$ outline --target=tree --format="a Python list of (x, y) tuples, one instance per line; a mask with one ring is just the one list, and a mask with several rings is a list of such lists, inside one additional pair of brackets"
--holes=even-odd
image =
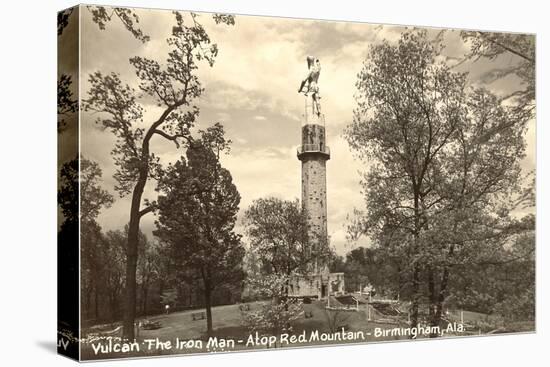
[(72, 14), (74, 10), (74, 8), (69, 8), (58, 12), (57, 15), (57, 32), (58, 36), (62, 35), (64, 30), (67, 26), (69, 22), (70, 17)]
[(170, 246), (174, 259), (180, 264), (180, 268), (190, 268), (200, 277), (203, 287), (207, 318), (207, 333), (212, 334), (212, 292), (222, 285), (239, 283), (244, 276), (242, 271), (244, 252), (239, 236), (234, 231), (240, 200), (240, 196), (229, 171), (221, 166), (220, 154), (228, 149), (230, 143), (223, 138), (224, 133), (221, 125), (217, 124), (205, 131), (201, 131), (202, 138), (192, 142), (187, 150), (186, 158), (182, 157), (174, 164), (169, 166), (159, 182), (158, 189), (163, 193), (158, 197), (159, 217), (155, 234)]
[[(181, 142), (190, 142), (190, 129), (194, 124), (200, 109), (191, 103), (202, 94), (201, 84), (195, 73), (199, 61), (206, 60), (212, 67), (217, 53), (217, 46), (212, 43), (204, 28), (198, 21), (198, 15), (191, 12), (187, 20), (180, 12), (175, 12), (176, 24), (172, 30), (172, 36), (166, 40), (172, 48), (168, 55), (165, 66), (161, 66), (157, 61), (141, 57), (132, 57), (130, 61), (140, 82), (139, 88), (147, 97), (143, 97), (133, 88), (123, 83), (116, 73), (104, 74), (98, 70), (89, 76), (90, 87), (88, 98), (84, 101), (86, 110), (102, 113), (97, 122), (116, 136), (117, 142), (112, 152), (117, 170), (115, 177), (117, 184), (116, 188), (121, 196), (132, 194), (130, 213), (127, 249), (127, 258), (124, 333), (125, 338), (134, 339), (134, 322), (136, 311), (136, 273), (138, 257), (138, 240), (139, 224), (141, 217), (155, 210), (154, 203), (146, 202), (143, 208), (142, 197), (147, 180), (152, 177), (159, 178), (162, 170), (158, 159), (150, 149), (150, 142), (156, 136), (173, 142), (178, 149)], [(139, 98), (152, 98), (163, 108), (161, 114), (144, 127), (139, 127), (145, 113)], [(230, 23), (233, 19), (229, 17), (220, 21)]]
[(394, 298), (397, 296), (406, 294), (406, 290), (402, 286), (402, 282), (400, 269), (404, 267), (406, 261), (398, 256), (394, 256), (384, 247), (379, 246), (370, 248), (362, 247), (356, 248), (347, 253), (344, 267), (346, 275), (346, 287), (350, 290), (354, 291), (362, 289), (369, 284), (373, 286), (377, 294)]
[(140, 253), (138, 262), (137, 277), (138, 284), (140, 285), (140, 313), (143, 315), (148, 313), (149, 291), (151, 286), (155, 281), (159, 279), (162, 265), (162, 255), (160, 252), (160, 245), (157, 243), (148, 241), (146, 236), (143, 236), (144, 241), (142, 246), (140, 246)]
[(344, 310), (336, 308), (332, 309), (327, 307), (323, 309), (323, 312), (330, 332), (333, 333), (339, 332), (347, 327), (346, 323), (352, 314), (351, 314), (349, 310)]
[[(93, 16), (93, 20), (98, 26), (102, 30), (106, 29), (106, 24), (112, 20), (116, 16), (123, 24), (128, 31), (137, 39), (144, 43), (149, 41), (150, 37), (144, 34), (142, 30), (137, 25), (139, 22), (139, 18), (137, 14), (129, 8), (113, 7), (98, 6), (87, 5), (86, 8), (90, 11)], [(62, 35), (64, 30), (67, 26), (75, 8), (73, 7), (58, 12), (57, 17), (57, 29), (58, 37)]]
[(70, 89), (72, 82), (71, 77), (65, 74), (61, 74), (61, 76), (57, 83), (57, 104), (58, 126), (58, 133), (62, 133), (66, 126), (65, 117), (70, 114), (77, 112), (78, 108), (78, 101), (74, 99), (73, 93)]
[[(289, 277), (295, 273), (304, 274), (311, 269), (315, 260), (327, 258), (330, 254), (327, 246), (319, 246), (315, 248), (309, 244), (307, 229), (307, 217), (298, 200), (292, 201), (287, 201), (271, 197), (255, 200), (244, 214), (244, 222), (246, 229), (246, 234), (250, 243), (250, 250), (256, 253), (260, 262), (263, 273), (283, 275)], [(326, 244), (326, 240), (321, 244)]]
[(466, 55), (464, 60), (471, 60), (476, 61), (483, 58), (492, 61), (504, 55), (512, 56), (514, 62), (507, 62), (505, 67), (494, 67), (482, 77), (489, 83), (498, 79), (514, 75), (519, 78), (522, 87), (501, 98), (503, 100), (511, 100), (516, 107), (517, 112), (522, 112), (529, 117), (534, 117), (535, 111), (536, 77), (535, 79), (536, 48), (534, 35), (524, 34), (483, 32), (479, 31), (461, 31), (461, 36), (465, 42), (469, 42), (470, 46), (470, 52)]
[(273, 274), (259, 274), (256, 276), (249, 276), (247, 279), (247, 287), (251, 293), (251, 298), (268, 300), (261, 303), (259, 308), (247, 311), (242, 313), (243, 323), (251, 333), (257, 332), (261, 335), (277, 336), (277, 340), (283, 332), (290, 333), (292, 330), (292, 322), (299, 318), (302, 313), (302, 305), (300, 301), (287, 297), (287, 285), (290, 278), (286, 275), (271, 273)]
[(65, 220), (61, 228), (72, 226), (77, 227), (80, 223), (81, 251), (80, 255), (81, 261), (82, 291), (84, 300), (83, 304), (86, 314), (90, 315), (91, 299), (94, 295), (94, 312), (96, 319), (98, 315), (98, 296), (101, 287), (100, 280), (102, 274), (103, 254), (100, 247), (102, 239), (101, 227), (96, 221), (97, 217), (102, 209), (110, 207), (114, 198), (105, 190), (100, 187), (102, 172), (98, 164), (83, 157), (72, 159), (63, 165), (60, 172), (60, 189), (58, 193), (58, 200)]
[(345, 262), (345, 257), (338, 255), (335, 251), (331, 250), (330, 253), (328, 261), (328, 268), (331, 273), (338, 272), (344, 272), (346, 271)]
[(101, 228), (96, 220), (100, 212), (104, 208), (109, 208), (113, 202), (113, 196), (108, 192), (100, 187), (100, 183), (102, 171), (98, 163), (89, 160), (82, 157), (80, 161), (80, 210), (79, 214), (80, 218), (81, 238), (81, 260), (82, 290), (85, 296), (83, 303), (89, 314), (90, 309), (92, 305), (91, 296), (94, 295), (93, 309), (95, 318), (99, 318), (99, 296), (102, 286), (102, 278), (104, 274), (104, 267), (106, 254), (102, 249), (103, 234), (101, 232)]
[(79, 187), (78, 174), (78, 159), (73, 159), (63, 164), (58, 174), (58, 237), (57, 258), (59, 266), (57, 272), (57, 285), (60, 292), (58, 292), (58, 321), (63, 328), (72, 327), (77, 326), (81, 316), (78, 311), (70, 304), (65, 302), (61, 295), (65, 292), (71, 292), (71, 294), (78, 294), (80, 285), (79, 282), (79, 258), (78, 239), (80, 235), (78, 217), (78, 191)]
[(491, 264), (498, 273), (499, 277), (494, 277), (500, 281), (494, 289), (498, 292), (496, 299), (497, 303), (493, 305), (492, 312), (500, 315), (504, 320), (509, 322), (530, 320), (535, 321), (536, 304), (535, 289), (536, 280), (535, 241), (535, 233), (534, 229), (525, 233), (516, 238), (511, 248), (503, 251), (502, 259)]
[[(419, 319), (419, 306), (424, 300), (428, 305), (429, 321), (433, 326), (440, 323), (443, 302), (449, 296), (449, 276), (455, 264), (472, 264), (481, 249), (490, 252), (524, 227), (510, 215), (522, 199), (522, 176), (519, 163), (524, 155), (526, 116), (512, 107), (503, 105), (499, 99), (487, 90), (470, 88), (466, 84), (466, 74), (453, 72), (445, 62), (436, 60), (443, 46), (440, 42), (431, 42), (424, 31), (403, 32), (397, 46), (386, 42), (371, 47), (367, 60), (358, 77), (358, 103), (353, 122), (346, 130), (346, 139), (361, 159), (369, 160), (371, 166), (363, 180), (367, 211), (357, 220), (358, 233), (369, 235), (375, 244), (389, 249), (391, 254), (405, 259), (406, 268), (400, 269), (411, 292), (411, 326), (416, 327)], [(496, 134), (494, 129), (505, 126)]]
[(84, 222), (95, 220), (103, 208), (109, 208), (113, 202), (113, 196), (107, 191), (100, 187), (100, 182), (102, 175), (102, 171), (98, 163), (81, 157), (80, 162), (80, 219)]
[(106, 24), (116, 17), (120, 20), (126, 29), (137, 39), (144, 43), (150, 40), (149, 36), (144, 34), (142, 30), (137, 25), (139, 22), (139, 18), (137, 14), (129, 8), (113, 7), (109, 9), (103, 6), (86, 6), (93, 16), (93, 20), (102, 31), (106, 28)]
[(86, 224), (81, 226), (80, 239), (80, 272), (81, 294), (81, 311), (83, 322), (100, 319), (100, 295), (102, 291), (103, 281), (103, 276), (104, 256), (102, 242), (104, 238), (99, 225), (96, 221), (91, 221)]
[[(369, 257), (367, 254), (368, 249), (363, 247), (359, 247), (352, 250), (346, 254), (345, 266), (346, 280), (346, 288), (351, 291), (361, 290), (369, 283), (373, 284), (376, 289), (379, 289), (379, 285), (373, 281), (367, 272), (372, 271), (379, 273), (382, 270), (378, 267), (373, 267), (372, 261), (369, 264)], [(387, 272), (384, 277), (388, 276)]]
[[(250, 246), (250, 250), (258, 260), (260, 273), (250, 277), (247, 287), (253, 298), (259, 296), (268, 296), (272, 298), (258, 311), (245, 316), (245, 323), (253, 330), (269, 330), (276, 335), (291, 329), (291, 323), (301, 311), (301, 303), (288, 297), (293, 276), (309, 273), (315, 266), (317, 261), (329, 260), (331, 253), (326, 238), (321, 238), (317, 241), (312, 241), (308, 234), (307, 215), (298, 200), (289, 201), (271, 197), (255, 200), (245, 212), (244, 221), (247, 236)], [(265, 292), (260, 288), (270, 283)], [(258, 322), (258, 326), (253, 326), (253, 322)], [(272, 289), (275, 285), (281, 289)]]
[(79, 165), (78, 158), (76, 158), (63, 164), (59, 173), (58, 194), (58, 204), (63, 217), (63, 223), (78, 223), (79, 217), (79, 212), (78, 208), (79, 204)]
[[(135, 12), (127, 8), (111, 8), (111, 13), (108, 12), (106, 7), (102, 6), (85, 6), (93, 14), (93, 20), (102, 31), (106, 28), (106, 23), (110, 22), (114, 16), (118, 17), (122, 22), (128, 31), (137, 39), (144, 43), (149, 40), (149, 36), (145, 35), (141, 29), (137, 25), (139, 22), (139, 17)], [(78, 100), (75, 100), (71, 91), (72, 80), (70, 76), (66, 74), (61, 74), (57, 84), (57, 95), (58, 133), (62, 133), (66, 127), (65, 116), (78, 111)], [(57, 29), (58, 37), (62, 35), (64, 30), (68, 25), (75, 8), (69, 8), (58, 12), (57, 18)]]
[[(447, 302), (460, 308), (490, 314), (499, 315), (504, 322), (525, 321), (533, 321), (535, 316), (535, 243), (534, 216), (530, 215), (523, 218), (526, 226), (533, 228), (514, 236), (502, 246), (492, 253), (486, 252), (477, 259), (476, 263), (470, 265), (461, 272), (454, 271), (454, 292)], [(459, 263), (458, 269), (465, 267)]]
[(125, 250), (127, 242), (128, 225), (124, 230), (117, 230), (107, 231), (102, 245), (102, 252), (108, 255), (103, 258), (103, 265), (104, 289), (106, 296), (107, 304), (110, 311), (111, 320), (117, 320), (121, 315), (121, 301), (126, 282), (125, 263)]

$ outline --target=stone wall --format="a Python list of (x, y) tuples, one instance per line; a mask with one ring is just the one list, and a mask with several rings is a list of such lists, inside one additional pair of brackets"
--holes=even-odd
[(290, 296), (303, 298), (304, 297), (319, 298), (319, 299), (327, 297), (329, 295), (340, 295), (345, 293), (344, 273), (327, 273), (323, 273), (304, 275), (296, 275), (291, 280), (289, 294)]

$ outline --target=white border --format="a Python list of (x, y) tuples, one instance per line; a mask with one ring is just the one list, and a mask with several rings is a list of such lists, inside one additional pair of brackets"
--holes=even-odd
[[(75, 5), (71, 0), (3, 3), (3, 13), (7, 15), (0, 24), (3, 36), (1, 57), (3, 110), (2, 117), (4, 132), (0, 150), (2, 161), (2, 240), (1, 273), (3, 296), (1, 304), (5, 341), (0, 352), (6, 365), (73, 365), (71, 361), (58, 357), (55, 353), (56, 308), (55, 301), (56, 253), (56, 136), (55, 127), (56, 34), (55, 15), (57, 10)], [(518, 1), (476, 0), (444, 1), (398, 0), (372, 2), (345, 0), (331, 2), (283, 0), (273, 1), (234, 0), (222, 2), (214, 0), (128, 0), (118, 1), (106, 0), (101, 3), (133, 6), (230, 12), (234, 13), (402, 24), (413, 24), (426, 26), (528, 32), (537, 34), (537, 114), (537, 183), (539, 188), (550, 185), (546, 168), (541, 164), (550, 152), (550, 135), (546, 124), (549, 98), (550, 33), (547, 9), (543, 1), (525, 0)], [(117, 366), (143, 365), (168, 366), (212, 366), (227, 365), (251, 366), (338, 365), (345, 364), (380, 366), (399, 366), (540, 365), (547, 357), (546, 351), (550, 342), (549, 303), (549, 259), (545, 244), (550, 234), (544, 209), (550, 205), (549, 194), (537, 189), (537, 334), (431, 341), (424, 343), (393, 343), (270, 351), (265, 353), (244, 353), (120, 361)]]

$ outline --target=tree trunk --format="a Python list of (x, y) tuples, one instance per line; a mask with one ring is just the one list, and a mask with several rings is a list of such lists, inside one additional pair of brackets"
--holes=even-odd
[[(431, 266), (428, 269), (428, 285), (430, 301), (429, 310), (429, 314), (430, 326), (434, 327), (439, 326), (440, 321), (436, 315), (435, 309), (438, 297), (438, 294), (436, 294), (436, 288), (434, 276), (434, 271)], [(438, 337), (438, 333), (430, 332), (430, 338), (434, 338)]]
[(99, 318), (99, 295), (98, 297), (99, 288), (96, 283), (95, 285), (94, 283), (94, 309), (95, 319), (98, 320)]
[(143, 279), (141, 284), (140, 285), (140, 289), (139, 308), (139, 314), (142, 315), (144, 314), (144, 303), (145, 285), (145, 280)]
[(148, 294), (148, 287), (145, 287), (143, 295), (143, 307), (142, 312), (145, 316), (147, 314), (147, 310)]
[(212, 321), (211, 300), (211, 291), (209, 281), (205, 283), (205, 306), (206, 310), (207, 328), (207, 335), (211, 337), (213, 330)]
[[(432, 320), (432, 325), (439, 325), (441, 322), (443, 310), (443, 303), (447, 297), (448, 283), (450, 268), (449, 270), (449, 265), (443, 265), (443, 272), (440, 285), (439, 291), (436, 297), (434, 297), (433, 307), (435, 308), (434, 317), (433, 322)], [(451, 245), (449, 251), (449, 257), (452, 257), (454, 252), (454, 245)]]
[(119, 313), (118, 310), (118, 300), (116, 296), (112, 294), (109, 297), (109, 303), (111, 310), (111, 319), (112, 321), (116, 321)]
[(85, 316), (88, 320), (91, 316), (91, 298), (92, 288), (90, 285), (88, 288), (87, 286), (85, 290), (84, 291), (85, 303), (84, 301), (85, 306), (84, 309)]
[(418, 265), (414, 263), (413, 267), (412, 288), (412, 297), (410, 315), (410, 327), (415, 329), (418, 325), (419, 307), (419, 272)]
[(437, 302), (435, 306), (435, 313), (434, 317), (438, 324), (441, 322), (443, 307), (443, 303), (447, 295), (447, 291), (449, 272), (448, 266), (445, 266), (441, 282), (440, 289), (438, 296)]
[(124, 301), (125, 307), (124, 311), (123, 334), (123, 338), (130, 340), (135, 340), (134, 325), (136, 314), (136, 277), (138, 254), (138, 240), (140, 216), (140, 210), (141, 200), (147, 177), (147, 167), (141, 170), (139, 178), (133, 192), (130, 214), (130, 219), (128, 231), (128, 239), (126, 253), (127, 253), (125, 297)]
[[(289, 296), (290, 280), (290, 278), (291, 270), (289, 269), (288, 268), (287, 279), (285, 283), (286, 284), (285, 288), (285, 292), (284, 294), (285, 296), (285, 301), (284, 299), (285, 305), (285, 311), (288, 312), (289, 308), (288, 300)], [(285, 325), (286, 330), (290, 330), (290, 322), (286, 322)], [(322, 283), (321, 286), (322, 287), (323, 287)], [(330, 297), (329, 295), (326, 296)]]
[(400, 296), (402, 288), (402, 280), (401, 267), (399, 261), (399, 259), (397, 263), (396, 262), (397, 276), (397, 294), (399, 300)]
[[(411, 322), (410, 328), (417, 328), (418, 324), (418, 317), (420, 294), (420, 278), (419, 280), (420, 267), (418, 263), (418, 259), (416, 259), (413, 265), (412, 284), (412, 289)], [(412, 253), (413, 257), (418, 256), (418, 241), (420, 230), (420, 223), (419, 200), (419, 192), (418, 188), (413, 181), (415, 217), (413, 240), (413, 249)]]

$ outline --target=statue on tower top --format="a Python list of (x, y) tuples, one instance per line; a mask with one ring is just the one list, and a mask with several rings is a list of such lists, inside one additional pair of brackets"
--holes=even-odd
[(321, 114), (320, 96), (318, 84), (318, 80), (320, 75), (321, 67), (319, 59), (312, 56), (307, 56), (308, 74), (302, 81), (299, 88), (298, 92), (303, 93), (307, 97), (309, 93), (311, 93), (313, 114), (320, 116)]

